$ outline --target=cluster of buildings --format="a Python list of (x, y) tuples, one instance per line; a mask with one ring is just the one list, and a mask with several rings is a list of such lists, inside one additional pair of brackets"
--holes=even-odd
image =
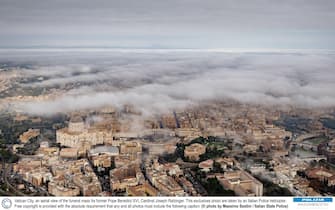
[(50, 194), (57, 196), (74, 196), (78, 195), (89, 196), (97, 196), (102, 192), (102, 188), (97, 176), (94, 172), (87, 159), (79, 159), (81, 160), (67, 161), (62, 162), (58, 165), (51, 166), (51, 171), (53, 175), (53, 179), (48, 183), (48, 190)]
[[(35, 185), (46, 189), (50, 194), (58, 196), (74, 196), (79, 195), (96, 196), (108, 194), (135, 196), (196, 196), (203, 195), (201, 190), (189, 169), (196, 168), (208, 177), (215, 177), (224, 188), (234, 191), (236, 195), (245, 196), (262, 196), (264, 192), (264, 185), (254, 177), (259, 174), (266, 176), (267, 180), (289, 189), (295, 195), (317, 195), (317, 191), (310, 187), (309, 179), (325, 180), (330, 187), (335, 183), (334, 173), (330, 170), (323, 168), (315, 168), (307, 172), (308, 178), (299, 177), (296, 172), (306, 170), (311, 167), (308, 161), (295, 162), (289, 156), (289, 151), (285, 144), (293, 138), (292, 133), (280, 127), (274, 125), (273, 121), (278, 120), (280, 116), (279, 112), (262, 108), (239, 105), (219, 104), (214, 104), (188, 109), (182, 112), (174, 112), (155, 119), (146, 119), (143, 123), (143, 129), (131, 130), (132, 122), (126, 119), (118, 120), (112, 119), (109, 123), (93, 124), (88, 123), (78, 116), (71, 118), (67, 127), (56, 130), (56, 142), (61, 145), (57, 147), (51, 147), (45, 142), (41, 142), (40, 147), (34, 156), (21, 159), (14, 167), (14, 171), (21, 175), (23, 179)], [(205, 159), (203, 155), (210, 149), (209, 145), (198, 143), (189, 143), (195, 138), (200, 136), (205, 137), (213, 136), (225, 139), (232, 139), (233, 148), (225, 149), (230, 152), (223, 156)], [(158, 161), (158, 157), (167, 154), (174, 154), (178, 143), (186, 145), (183, 152), (185, 159), (175, 163)], [(31, 129), (20, 136), (21, 142), (25, 142), (41, 134), (38, 129)], [(322, 148), (327, 154), (328, 160), (332, 160), (335, 153), (335, 145), (334, 140), (329, 142)], [(268, 165), (257, 163), (260, 159), (265, 160), (272, 159)], [(137, 115), (137, 112), (128, 107), (125, 112)], [(107, 118), (111, 116), (107, 110), (102, 115)], [(108, 183), (108, 191), (102, 186)], [(219, 165), (220, 172), (216, 171)], [(104, 172), (103, 177), (99, 172)]]
[(88, 156), (91, 161), (93, 165), (93, 166), (98, 167), (107, 168), (111, 168), (112, 164), (112, 159), (120, 155), (119, 148), (115, 146), (98, 146), (94, 148), (93, 148), (88, 151)]
[(30, 157), (23, 158), (13, 166), (13, 171), (21, 175), (22, 179), (32, 184), (36, 187), (46, 190), (51, 194), (57, 196), (75, 196), (79, 195), (90, 196), (98, 196), (102, 191), (101, 185), (88, 160), (84, 158), (79, 160), (63, 159), (60, 155), (59, 147), (41, 147), (37, 153), (37, 154)]
[(36, 186), (41, 186), (46, 183), (52, 179), (52, 174), (48, 168), (43, 166), (43, 161), (39, 159), (23, 159), (18, 163), (13, 166), (13, 167), (14, 172), (16, 172), (22, 175), (23, 180), (24, 180)]
[(142, 196), (140, 197), (147, 196), (158, 196), (160, 195), (158, 190), (153, 187), (147, 182), (143, 183), (145, 184), (140, 184), (136, 186), (130, 186), (128, 187), (126, 192), (128, 196)]
[(131, 164), (129, 165), (125, 165), (118, 168), (112, 169), (110, 172), (110, 181), (111, 191), (115, 192), (116, 191), (123, 191), (127, 190), (128, 187), (134, 187), (138, 185), (143, 184), (145, 183), (145, 179), (143, 174), (138, 164)]
[(223, 174), (216, 175), (216, 177), (222, 186), (226, 188), (234, 191), (236, 195), (243, 196), (262, 196), (263, 194), (263, 184), (246, 171), (241, 170), (237, 170), (235, 171), (227, 171)]
[(318, 153), (321, 155), (325, 155), (327, 159), (328, 162), (335, 164), (335, 139), (333, 139), (333, 140), (319, 144), (317, 150), (318, 148)]
[(310, 178), (319, 180), (319, 181), (327, 183), (328, 186), (335, 186), (335, 171), (328, 169), (324, 167), (316, 167), (318, 168), (313, 168), (307, 171), (307, 176)]
[[(183, 171), (181, 170), (177, 164), (169, 163), (165, 164), (161, 164), (156, 160), (158, 159), (155, 159), (151, 161), (147, 161), (145, 167), (146, 171), (146, 176), (147, 178), (154, 187), (158, 189), (161, 194), (165, 196), (183, 196), (187, 195), (187, 194), (174, 178), (175, 177), (179, 177), (183, 175)], [(187, 185), (186, 182), (185, 185)]]
[(188, 159), (192, 161), (198, 161), (200, 159), (200, 155), (204, 154), (206, 151), (206, 146), (198, 143), (195, 143), (185, 147), (184, 154), (184, 156)]
[[(166, 128), (147, 130), (129, 136), (125, 133), (114, 133), (110, 127), (89, 125), (80, 117), (76, 116), (69, 121), (68, 127), (63, 128), (56, 131), (56, 141), (63, 147), (50, 147), (43, 141), (36, 155), (37, 159), (26, 162), (22, 159), (15, 167), (15, 171), (23, 176), (25, 180), (37, 186), (47, 185), (47, 189), (50, 194), (60, 196), (91, 195), (99, 195), (104, 193), (95, 171), (101, 169), (109, 171), (109, 182), (111, 194), (125, 193), (129, 195), (160, 195), (171, 196), (200, 195), (192, 182), (184, 177), (184, 172), (177, 163), (159, 163), (155, 157), (165, 153), (174, 153), (177, 144), (181, 138), (185, 144), (190, 138), (197, 137), (203, 134), (200, 128), (181, 128), (181, 125), (192, 125), (183, 122), (173, 130), (167, 130)], [(206, 145), (195, 143), (185, 146), (184, 157), (193, 163), (199, 161), (201, 155), (206, 153)], [(205, 173), (210, 173), (213, 168), (214, 161), (220, 164), (223, 169), (231, 168), (235, 163), (232, 159), (222, 157), (215, 160), (210, 159), (199, 163), (198, 167)], [(140, 135), (147, 136), (163, 136), (163, 141), (149, 141), (139, 138)], [(172, 125), (171, 118), (165, 117), (164, 125)], [(143, 161), (143, 150), (146, 150), (148, 161)], [(246, 193), (243, 195), (259, 195), (261, 190), (253, 193)], [(221, 185), (227, 187), (226, 182), (221, 181)], [(234, 190), (232, 186), (228, 188)]]
[(109, 170), (110, 192), (126, 191), (134, 195), (142, 188), (147, 190), (149, 194), (158, 194), (151, 185), (146, 182), (143, 174), (140, 168), (142, 148), (142, 144), (138, 141), (127, 141), (123, 139), (115, 139), (113, 142), (113, 137), (110, 130), (93, 127), (89, 127), (81, 118), (75, 117), (70, 120), (68, 127), (56, 131), (56, 141), (63, 147), (49, 147), (48, 142), (42, 141), (38, 150), (35, 154), (30, 157), (22, 158), (18, 163), (14, 165), (14, 171), (22, 176), (23, 180), (32, 183), (35, 187), (40, 187), (46, 190), (51, 194), (57, 196), (75, 196), (79, 195), (88, 196), (96, 196), (104, 194), (102, 188), (102, 184), (97, 175), (95, 169), (100, 169)]
[[(244, 146), (246, 146), (242, 149), (249, 153), (265, 152), (274, 155), (285, 155), (287, 152), (284, 147), (284, 139), (288, 140), (292, 138), (292, 133), (280, 127), (276, 126), (271, 122), (278, 120), (280, 117), (280, 112), (275, 110), (267, 109), (263, 107), (259, 107), (245, 106), (240, 104), (218, 103), (214, 103), (188, 109), (187, 109), (182, 112), (174, 112), (170, 114), (166, 114), (162, 117), (158, 119), (151, 119), (151, 123), (147, 123), (146, 129), (156, 129), (157, 127), (161, 129), (169, 129), (174, 131), (174, 135), (182, 142), (186, 144), (195, 138), (200, 136), (205, 137), (212, 136), (230, 138)], [(193, 158), (197, 159), (196, 154)], [(211, 113), (207, 111), (211, 109)]]
[(60, 129), (56, 131), (56, 139), (57, 143), (59, 143), (63, 146), (65, 146), (73, 148), (77, 148), (81, 154), (85, 154), (92, 146), (106, 144), (111, 144), (113, 137), (111, 129), (107, 127), (100, 127), (90, 126), (86, 125), (82, 118), (79, 116), (71, 118), (68, 127)]

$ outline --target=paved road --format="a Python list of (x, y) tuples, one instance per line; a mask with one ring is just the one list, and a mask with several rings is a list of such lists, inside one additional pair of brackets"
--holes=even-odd
[(18, 190), (13, 186), (9, 183), (8, 179), (9, 175), (10, 170), (11, 171), (10, 167), (11, 169), (11, 164), (8, 164), (8, 167), (6, 167), (4, 160), (2, 164), (3, 172), (3, 179), (6, 184), (11, 191), (15, 192), (16, 195), (23, 196), (29, 196), (25, 194)]
[[(2, 163), (2, 179), (6, 185), (11, 191), (13, 187), (10, 183), (9, 183), (7, 179), (8, 175), (8, 170), (7, 170), (5, 162), (1, 155), (0, 154), (0, 158)], [(18, 194), (15, 194), (11, 192), (7, 192), (0, 189), (0, 193), (6, 195), (14, 196)], [(16, 190), (15, 188), (15, 190), (14, 193)]]

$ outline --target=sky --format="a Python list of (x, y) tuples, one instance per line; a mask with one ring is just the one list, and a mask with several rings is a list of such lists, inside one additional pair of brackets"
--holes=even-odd
[(223, 48), (261, 49), (265, 48), (278, 49), (335, 49), (335, 0), (329, 0), (205, 0), (82, 0), (0, 0), (0, 48), (13, 48), (46, 47), (52, 48), (63, 47), (150, 48), (198, 48), (202, 49)]

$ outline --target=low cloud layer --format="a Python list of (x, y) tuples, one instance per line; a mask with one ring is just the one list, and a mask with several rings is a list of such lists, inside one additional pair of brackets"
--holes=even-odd
[(106, 106), (121, 107), (126, 104), (132, 104), (144, 114), (147, 115), (179, 109), (213, 100), (236, 100), (242, 103), (249, 103), (284, 107), (289, 106), (294, 106), (306, 108), (325, 108), (335, 106), (335, 53), (283, 53), (235, 53), (213, 52), (180, 52), (142, 53), (100, 52), (75, 54), (70, 52), (64, 53), (54, 53), (35, 54), (35, 55), (20, 54), (13, 57), (7, 55), (6, 61), (15, 60), (22, 64), (31, 63), (29, 68), (24, 67), (19, 70), (27, 80), (18, 84), (23, 88), (67, 89), (63, 95), (43, 102), (33, 101), (15, 104), (15, 107), (32, 114), (50, 114)]

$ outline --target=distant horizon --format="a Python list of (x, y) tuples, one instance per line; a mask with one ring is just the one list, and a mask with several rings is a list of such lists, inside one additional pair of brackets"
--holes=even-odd
[(36, 47), (38, 46), (24, 47), (0, 47), (0, 51), (8, 50), (13, 51), (73, 51), (71, 50), (89, 51), (134, 51), (132, 52), (141, 51), (147, 52), (154, 51), (162, 51), (171, 52), (175, 51), (180, 52), (274, 52), (278, 53), (283, 52), (283, 53), (294, 52), (335, 52), (335, 49), (327, 48), (237, 48), (239, 47), (233, 48), (194, 48), (188, 47), (190, 48), (182, 47), (178, 48), (172, 47), (162, 47), (158, 48), (142, 47), (122, 47), (104, 46), (106, 47), (100, 46), (93, 46), (89, 47), (85, 46), (44, 46)]

